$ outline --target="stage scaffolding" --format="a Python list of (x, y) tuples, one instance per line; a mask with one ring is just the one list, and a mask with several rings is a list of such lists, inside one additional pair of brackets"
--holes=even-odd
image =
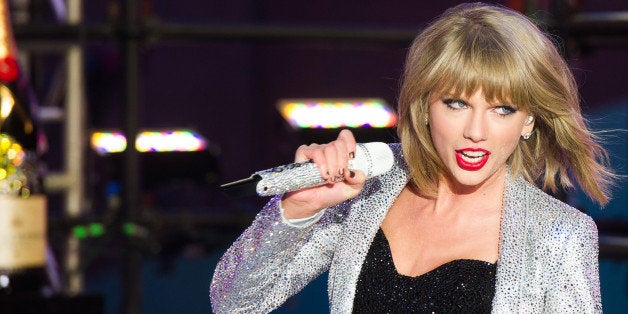
[[(82, 18), (82, 0), (66, 0), (64, 18), (55, 23), (49, 23), (45, 25), (24, 23), (14, 25), (14, 33), (21, 52), (62, 52), (64, 56), (65, 103), (63, 109), (46, 108), (41, 112), (58, 112), (45, 123), (63, 123), (65, 127), (64, 140), (64, 168), (61, 172), (49, 174), (45, 183), (48, 191), (63, 191), (65, 200), (65, 215), (70, 220), (77, 220), (89, 210), (84, 196), (85, 184), (83, 177), (86, 168), (85, 159), (88, 128), (86, 124), (86, 105), (84, 67), (84, 45), (101, 41), (117, 43), (124, 59), (124, 82), (125, 122), (121, 127), (127, 135), (128, 142), (132, 143), (140, 127), (138, 123), (138, 47), (161, 41), (278, 43), (283, 42), (336, 42), (346, 44), (359, 44), (366, 43), (387, 46), (408, 47), (418, 29), (387, 29), (379, 27), (346, 28), (291, 25), (246, 24), (230, 25), (225, 24), (187, 25), (167, 23), (144, 17), (138, 12), (139, 0), (117, 1), (121, 14), (115, 19), (99, 24), (90, 24)], [(552, 14), (559, 19), (547, 23), (552, 32), (563, 38), (566, 55), (575, 55), (601, 47), (628, 48), (628, 12), (563, 12)], [(127, 149), (124, 154), (124, 195), (122, 213), (124, 220), (136, 220), (140, 194), (138, 154), (134, 149)], [(140, 280), (141, 256), (130, 249), (122, 275), (126, 284), (123, 293), (123, 313), (140, 313)], [(628, 235), (625, 223), (612, 222), (598, 225), (602, 236), (600, 242), (601, 255), (628, 257)], [(68, 237), (63, 266), (68, 277), (65, 292), (78, 295), (83, 289), (83, 277), (78, 267), (80, 260), (80, 244), (76, 238)], [(603, 237), (606, 228), (613, 231), (623, 230), (623, 236)], [(220, 221), (209, 222), (199, 219), (198, 223), (210, 228), (219, 228)], [(177, 223), (178, 219), (172, 219), (172, 223)], [(226, 224), (234, 222), (225, 219)]]

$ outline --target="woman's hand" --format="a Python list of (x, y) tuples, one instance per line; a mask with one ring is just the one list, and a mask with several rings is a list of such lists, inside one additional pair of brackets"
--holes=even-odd
[(366, 178), (364, 173), (359, 170), (351, 170), (347, 168), (349, 160), (354, 156), (356, 149), (356, 141), (351, 131), (345, 129), (340, 132), (337, 139), (327, 144), (320, 144), (303, 145), (297, 149), (295, 156), (295, 162), (302, 162), (311, 160), (317, 165), (321, 175), (328, 183), (323, 185), (286, 193), (282, 200), (285, 218), (290, 219), (310, 217), (324, 208), (334, 205), (358, 195), (364, 185)]

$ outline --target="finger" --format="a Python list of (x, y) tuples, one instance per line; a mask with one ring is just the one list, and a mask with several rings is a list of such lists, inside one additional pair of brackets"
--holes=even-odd
[(337, 143), (333, 142), (325, 146), (323, 150), (326, 162), (326, 171), (327, 177), (323, 177), (331, 182), (335, 182), (333, 179), (339, 175), (338, 170), (338, 160), (337, 155), (336, 144)]
[(354, 156), (356, 149), (356, 142), (355, 138), (353, 134), (350, 130), (346, 129), (344, 129), (339, 133), (338, 138), (338, 140), (344, 141), (347, 152), (351, 155)]
[(329, 171), (328, 159), (325, 153), (325, 149), (327, 145), (318, 145), (312, 149), (308, 155), (311, 161), (317, 165), (320, 174), (323, 179), (327, 180), (330, 178)]
[(366, 180), (366, 176), (364, 172), (360, 170), (356, 170), (354, 169), (352, 170), (346, 171), (345, 176), (345, 183), (352, 186), (364, 184)]
[(294, 161), (295, 163), (308, 161), (308, 160), (312, 159), (311, 156), (313, 150), (313, 146), (318, 144), (313, 144), (309, 145), (303, 145), (299, 146), (295, 153), (295, 157)]
[(329, 178), (328, 171), (329, 173), (325, 155), (323, 151), (325, 145), (313, 144), (308, 145), (301, 145), (297, 150), (295, 154), (295, 162), (305, 162), (310, 161), (316, 164), (320, 174), (323, 179), (327, 180)]
[[(342, 178), (348, 169), (349, 154), (348, 151), (346, 142), (340, 139), (333, 142), (336, 150), (337, 168), (335, 175), (339, 176)], [(329, 168), (332, 169), (334, 168)]]

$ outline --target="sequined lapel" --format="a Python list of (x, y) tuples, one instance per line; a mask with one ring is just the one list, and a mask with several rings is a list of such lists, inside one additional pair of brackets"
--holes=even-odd
[(505, 185), (501, 223), (499, 258), (497, 268), (495, 294), (493, 302), (493, 313), (514, 312), (520, 306), (512, 303), (521, 298), (518, 298), (522, 292), (521, 287), (524, 280), (524, 271), (526, 251), (526, 217), (529, 205), (529, 199), (527, 195), (526, 183), (520, 178), (512, 178), (508, 174)]
[(388, 210), (406, 184), (408, 170), (402, 155), (401, 146), (397, 144), (390, 144), (396, 159), (393, 169), (385, 174), (369, 181), (359, 197), (354, 198), (349, 207), (349, 212), (341, 238), (341, 242), (334, 256), (332, 264), (342, 265), (330, 268), (329, 281), (329, 293), (330, 299), (335, 299), (339, 302), (332, 302), (331, 313), (351, 313), (357, 282), (363, 263), (372, 241)]

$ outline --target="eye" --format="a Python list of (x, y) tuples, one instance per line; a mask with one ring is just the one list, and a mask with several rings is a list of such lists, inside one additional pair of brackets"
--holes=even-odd
[(495, 112), (501, 116), (507, 116), (512, 114), (516, 112), (517, 110), (517, 109), (511, 106), (505, 105), (501, 105), (503, 106), (498, 106), (494, 108)]
[(454, 110), (463, 109), (467, 107), (467, 105), (464, 101), (455, 99), (444, 99), (443, 102), (449, 109)]

